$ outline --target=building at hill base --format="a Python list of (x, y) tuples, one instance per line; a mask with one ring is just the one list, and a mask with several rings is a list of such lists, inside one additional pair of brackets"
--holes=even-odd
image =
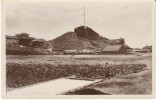
[(127, 54), (127, 47), (124, 45), (110, 45), (108, 46), (107, 46), (103, 49), (102, 54)]

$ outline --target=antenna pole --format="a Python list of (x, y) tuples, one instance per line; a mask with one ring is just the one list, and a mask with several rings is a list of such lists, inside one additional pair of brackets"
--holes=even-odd
[(84, 27), (85, 25), (85, 2), (84, 4)]

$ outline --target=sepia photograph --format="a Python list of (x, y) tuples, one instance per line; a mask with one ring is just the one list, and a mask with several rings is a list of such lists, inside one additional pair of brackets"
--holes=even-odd
[(2, 24), (2, 40), (4, 40), (2, 47), (3, 51), (2, 67), (3, 97), (6, 98), (22, 98), (26, 99), (35, 98), (99, 98), (103, 99), (106, 98), (113, 98), (112, 95), (116, 98), (147, 98), (153, 97), (154, 85), (153, 83), (154, 79), (153, 73), (155, 73), (153, 69), (154, 66), (152, 62), (153, 58), (153, 46), (154, 48), (153, 39), (153, 5), (156, 0), (82, 0), (78, 1), (66, 0), (22, 0), (2, 0), (2, 13), (3, 17)]

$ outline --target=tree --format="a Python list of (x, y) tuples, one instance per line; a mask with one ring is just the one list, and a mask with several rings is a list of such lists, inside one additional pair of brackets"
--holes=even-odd
[(21, 38), (25, 38), (29, 37), (29, 34), (27, 33), (19, 33), (21, 34), (16, 34), (16, 37)]
[(121, 38), (119, 39), (121, 44), (124, 44), (125, 43), (124, 38)]
[(16, 38), (17, 36), (19, 40), (19, 45), (21, 45), (30, 46), (30, 42), (35, 38), (29, 37), (29, 34), (27, 33), (19, 33), (21, 34), (16, 34)]

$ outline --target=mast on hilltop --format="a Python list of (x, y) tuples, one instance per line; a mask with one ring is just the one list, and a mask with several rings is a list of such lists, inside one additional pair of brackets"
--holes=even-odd
[(84, 19), (84, 27), (86, 28), (86, 26), (85, 23), (86, 25), (85, 19), (85, 15), (86, 11), (85, 10), (86, 10), (85, 6), (85, 2), (84, 1), (84, 17), (83, 15)]

